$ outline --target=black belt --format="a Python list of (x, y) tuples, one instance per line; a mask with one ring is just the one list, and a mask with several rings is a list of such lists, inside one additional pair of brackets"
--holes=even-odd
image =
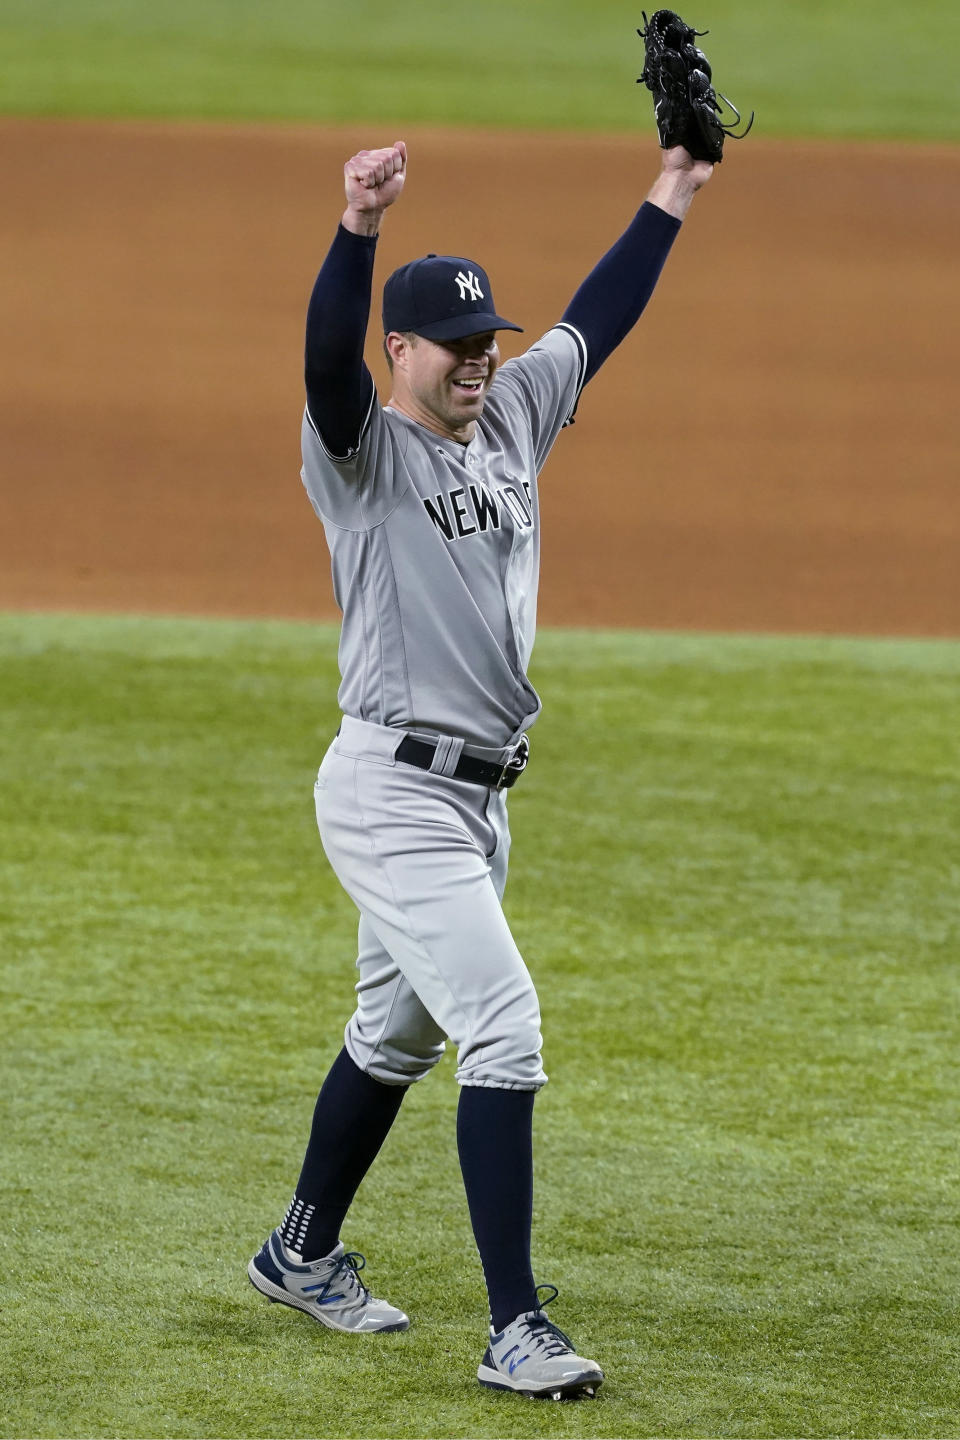
[[(450, 777), (500, 790), (511, 788), (525, 769), (529, 756), (529, 743), (523, 735), (514, 757), (504, 765), (486, 761), (462, 753), (455, 769)], [(402, 740), (395, 753), (398, 760), (425, 770), (430, 769), (437, 748), (435, 743), (415, 739), (408, 735)]]

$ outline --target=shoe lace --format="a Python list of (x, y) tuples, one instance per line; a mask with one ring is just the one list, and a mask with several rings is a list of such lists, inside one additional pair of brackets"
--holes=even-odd
[(345, 1252), (337, 1262), (318, 1298), (322, 1300), (329, 1294), (332, 1288), (338, 1281), (342, 1281), (348, 1293), (355, 1292), (355, 1297), (361, 1305), (366, 1305), (370, 1298), (371, 1293), (359, 1278), (359, 1272), (365, 1268), (365, 1258), (360, 1252)]
[[(523, 1332), (535, 1349), (547, 1357), (558, 1356), (575, 1352), (575, 1348), (570, 1338), (543, 1313), (544, 1307), (556, 1299), (559, 1293), (557, 1287), (549, 1284), (536, 1286), (538, 1311), (525, 1317), (521, 1322)], [(540, 1295), (541, 1290), (553, 1292), (541, 1300)]]

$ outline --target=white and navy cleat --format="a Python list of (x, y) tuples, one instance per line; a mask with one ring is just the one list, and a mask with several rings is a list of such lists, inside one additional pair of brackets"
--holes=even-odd
[(477, 1372), (479, 1383), (490, 1388), (511, 1391), (526, 1397), (561, 1400), (583, 1397), (593, 1398), (605, 1375), (595, 1361), (577, 1355), (572, 1340), (550, 1321), (541, 1308), (521, 1315), (498, 1334), (491, 1329), (489, 1344)]
[(306, 1263), (285, 1247), (276, 1229), (248, 1264), (248, 1276), (254, 1287), (272, 1303), (279, 1302), (303, 1311), (330, 1329), (355, 1333), (365, 1333), (406, 1330), (410, 1323), (406, 1314), (384, 1300), (374, 1298), (360, 1280), (358, 1272), (365, 1267), (364, 1256), (346, 1252), (341, 1242), (328, 1257)]

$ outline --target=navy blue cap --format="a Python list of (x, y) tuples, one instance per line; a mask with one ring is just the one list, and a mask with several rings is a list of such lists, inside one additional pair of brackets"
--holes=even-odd
[(425, 338), (437, 341), (451, 340), (496, 329), (522, 329), (496, 313), (488, 275), (476, 262), (460, 257), (430, 254), (396, 269), (386, 282), (383, 297), (383, 332), (413, 332)]

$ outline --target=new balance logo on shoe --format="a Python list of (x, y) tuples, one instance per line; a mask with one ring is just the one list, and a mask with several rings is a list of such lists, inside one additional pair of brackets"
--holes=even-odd
[(510, 1358), (517, 1355), (520, 1349), (519, 1345), (514, 1345), (503, 1354), (499, 1359), (499, 1365), (508, 1364), (508, 1371), (510, 1375), (513, 1375), (517, 1368), (530, 1358), (529, 1354), (525, 1354), (516, 1359)]

